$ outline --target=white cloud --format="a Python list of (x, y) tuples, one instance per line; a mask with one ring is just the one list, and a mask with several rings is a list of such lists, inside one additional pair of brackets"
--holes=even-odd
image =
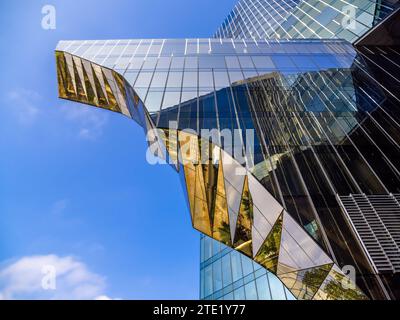
[[(0, 270), (0, 299), (90, 299), (109, 298), (105, 293), (106, 282), (104, 277), (90, 271), (84, 263), (71, 256), (60, 257), (56, 255), (39, 255), (35, 256), (27, 256), (13, 262), (6, 263)], [(54, 270), (56, 275), (54, 284), (56, 288), (53, 290), (52, 286), (45, 286), (48, 284), (49, 274), (51, 279), (51, 271)]]
[(39, 114), (39, 109), (37, 105), (41, 99), (40, 94), (32, 90), (19, 88), (21, 89), (16, 89), (8, 93), (7, 98), (9, 103), (11, 103), (11, 107), (9, 106), (16, 116), (19, 123), (25, 125), (30, 125), (35, 122)]
[(71, 104), (62, 106), (62, 110), (67, 120), (71, 121), (75, 123), (79, 126), (78, 134), (77, 136), (82, 139), (89, 140), (94, 140), (101, 136), (106, 125), (108, 121), (108, 115), (97, 108), (79, 105), (75, 105)]

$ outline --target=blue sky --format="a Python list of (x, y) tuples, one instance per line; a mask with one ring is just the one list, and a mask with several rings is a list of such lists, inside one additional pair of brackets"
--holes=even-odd
[[(199, 234), (192, 229), (188, 211), (178, 176), (169, 166), (150, 166), (145, 159), (146, 144), (143, 130), (134, 122), (117, 114), (57, 99), (57, 94), (54, 50), (59, 40), (132, 38), (166, 38), (207, 37), (212, 35), (234, 4), (236, 0), (140, 0), (124, 0), (102, 1), (89, 0), (49, 1), (17, 1), (0, 1), (0, 26), (1, 34), (0, 55), (1, 84), (0, 111), (0, 298), (89, 298), (104, 297), (128, 299), (197, 299), (199, 280)], [(43, 291), (40, 286), (41, 265), (54, 265), (57, 270), (57, 290)], [(42, 30), (41, 25), (41, 8), (47, 4), (54, 5), (57, 11), (57, 30)]]

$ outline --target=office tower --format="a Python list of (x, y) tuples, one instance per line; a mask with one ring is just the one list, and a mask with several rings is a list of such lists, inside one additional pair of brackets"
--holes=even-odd
[[(380, 44), (394, 44), (394, 30), (400, 30), (399, 20), (396, 11), (400, 5), (400, 1), (395, 0), (387, 1), (319, 1), (307, 0), (303, 1), (277, 0), (268, 1), (262, 0), (239, 0), (223, 23), (218, 29), (214, 36), (218, 38), (284, 38), (288, 39), (299, 38), (343, 38), (349, 41), (376, 46)], [(352, 211), (352, 217), (346, 216), (355, 229), (356, 225), (359, 230), (355, 230), (360, 241), (368, 243), (369, 251), (374, 253), (366, 253), (376, 259), (384, 270), (391, 272), (396, 272), (382, 251), (382, 247), (374, 234), (381, 234), (386, 227), (383, 222), (375, 223), (382, 216), (390, 220), (389, 224), (393, 225), (393, 215), (391, 214), (387, 217), (386, 210), (398, 211), (393, 202), (393, 197), (389, 198), (378, 196), (373, 199), (380, 204), (381, 214), (375, 212), (373, 216), (375, 231), (371, 230), (372, 226), (368, 225), (369, 231), (365, 231), (367, 222), (363, 218), (352, 196), (344, 199)], [(381, 240), (392, 259), (397, 260), (398, 250), (393, 250), (396, 245), (391, 237), (386, 234)], [(368, 199), (360, 204), (362, 205), (368, 204), (371, 210), (371, 205)], [(304, 226), (309, 230), (312, 225)], [(372, 245), (370, 239), (374, 239)], [(343, 206), (342, 200), (339, 200)]]
[(350, 1), (344, 0), (239, 0), (217, 31), (214, 36), (224, 38), (270, 38), (281, 39), (314, 38), (322, 39), (339, 38), (354, 42), (398, 9), (400, 5), (400, 0), (354, 0)]
[[(399, 98), (400, 53), (396, 47), (389, 45), (378, 47), (365, 46), (382, 32), (390, 45), (399, 40), (392, 35), (393, 13), (355, 47), (349, 41), (337, 39), (222, 39), (152, 39), (60, 42), (56, 50), (59, 97), (121, 113), (134, 120), (144, 128), (152, 152), (170, 164), (179, 174), (186, 191), (193, 227), (202, 233), (234, 249), (265, 268), (268, 279), (279, 279), (296, 299), (392, 299), (398, 297), (399, 217)], [(243, 278), (233, 290), (248, 290), (250, 297), (256, 287), (257, 297), (266, 296), (266, 291), (258, 292), (256, 269), (251, 282)], [(213, 298), (224, 298), (230, 294), (212, 289)], [(344, 273), (353, 268), (355, 272), (355, 283)]]

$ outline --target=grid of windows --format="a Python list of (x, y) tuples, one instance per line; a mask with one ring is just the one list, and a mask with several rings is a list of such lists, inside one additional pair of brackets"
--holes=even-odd
[(218, 38), (272, 38), (285, 39), (308, 38), (340, 38), (351, 42), (355, 41), (372, 27), (380, 22), (394, 11), (400, 4), (398, 0), (350, 0), (264, 0), (240, 0), (214, 35)]
[(237, 251), (233, 250), (221, 243), (201, 234), (201, 247), (200, 252), (201, 256), (200, 273), (200, 298), (208, 300), (277, 300), (294, 300), (295, 298), (276, 276), (269, 272), (263, 267)]

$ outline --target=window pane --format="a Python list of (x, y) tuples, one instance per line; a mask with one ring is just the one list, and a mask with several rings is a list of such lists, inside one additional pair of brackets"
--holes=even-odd
[(157, 58), (148, 58), (144, 61), (142, 69), (145, 70), (150, 70), (148, 71), (154, 70), (155, 67), (157, 62)]
[(136, 80), (138, 73), (139, 72), (126, 72), (124, 75), (124, 77), (128, 82), (130, 84), (133, 86)]
[(155, 72), (153, 77), (151, 87), (156, 88), (164, 88), (165, 86), (168, 74), (167, 72)]
[(205, 298), (213, 293), (213, 288), (212, 269), (212, 265), (210, 265), (205, 268), (204, 283), (204, 290)]
[(267, 275), (265, 275), (256, 279), (257, 290), (258, 296), (260, 300), (270, 300), (271, 298), (268, 282)]
[(204, 250), (205, 254), (204, 252), (205, 260), (206, 260), (210, 258), (212, 254), (211, 245), (211, 239), (208, 237), (206, 237), (204, 243)]
[(243, 80), (244, 78), (243, 73), (240, 71), (233, 71), (235, 72), (230, 71), (229, 74), (231, 83), (232, 83)]
[(197, 88), (197, 72), (187, 71), (185, 71), (184, 74), (183, 84), (183, 88)]
[[(175, 91), (171, 92), (166, 91), (164, 96), (163, 105), (163, 109), (174, 106), (178, 105), (180, 101), (180, 92)], [(204, 247), (205, 245), (204, 251), (205, 249), (204, 258), (205, 260), (209, 258), (207, 250), (208, 250), (207, 245), (205, 240), (204, 242)]]
[(243, 276), (245, 276), (253, 272), (253, 265), (252, 260), (243, 255), (241, 255), (242, 264), (243, 270)]
[(135, 86), (136, 87), (148, 88), (150, 83), (151, 79), (153, 73), (151, 72), (141, 72), (138, 77), (136, 81)]
[(224, 299), (225, 300), (234, 300), (233, 293), (234, 292), (231, 292), (227, 294), (223, 297)]
[(143, 58), (132, 58), (130, 61), (129, 69), (140, 69), (143, 63)]
[(220, 251), (220, 242), (213, 240), (213, 255), (215, 255), (219, 253)]
[(197, 69), (198, 65), (198, 58), (196, 57), (186, 57), (185, 65), (185, 69)]
[(245, 293), (244, 288), (243, 286), (239, 288), (234, 291), (234, 299), (237, 300), (245, 300)]
[(171, 69), (183, 70), (184, 64), (184, 57), (173, 57), (171, 65)]
[(231, 265), (230, 256), (231, 255), (227, 254), (222, 258), (222, 263), (223, 269), (222, 273), (223, 277), (223, 286), (226, 287), (226, 286), (231, 284), (232, 282), (232, 274)]
[(268, 276), (270, 287), (273, 301), (274, 300), (286, 300), (286, 296), (285, 296), (283, 284), (281, 282), (276, 276), (270, 273), (269, 272)]
[(151, 112), (159, 111), (160, 110), (161, 102), (163, 96), (163, 92), (155, 92), (149, 91), (146, 98), (145, 105), (148, 111)]
[(249, 300), (257, 300), (257, 293), (255, 283), (254, 281), (251, 282), (245, 285), (245, 289), (246, 299)]
[(289, 56), (283, 55), (276, 55), (272, 57), (273, 60), (278, 69), (282, 69), (295, 68), (295, 66), (293, 62), (290, 58)]
[(255, 65), (257, 69), (264, 69), (275, 68), (275, 66), (271, 58), (267, 56), (253, 56), (252, 58)]
[(222, 289), (222, 284), (221, 263), (221, 259), (217, 259), (213, 264), (213, 274), (214, 286), (213, 288), (214, 292), (219, 290)]
[(235, 56), (229, 57), (229, 56), (225, 58), (228, 69), (234, 69), (232, 68), (240, 69), (240, 67), (237, 57)]
[(214, 71), (214, 75), (215, 87), (216, 89), (220, 88), (224, 88), (229, 86), (229, 81), (228, 76), (226, 70), (224, 71)]
[(171, 57), (160, 57), (157, 64), (157, 70), (162, 69), (169, 69), (170, 63), (171, 61)]
[(333, 59), (332, 60), (330, 56), (320, 55), (314, 55), (313, 58), (315, 62), (321, 69), (336, 68), (337, 66), (337, 65)]
[(199, 87), (201, 91), (201, 88), (213, 88), (213, 76), (211, 71), (200, 71), (199, 74)]
[(286, 294), (287, 300), (297, 300), (289, 290), (285, 287), (284, 290), (285, 288), (285, 292)]
[(254, 66), (250, 57), (248, 56), (240, 56), (239, 59), (241, 67), (245, 69), (254, 69)]
[(304, 70), (316, 70), (317, 68), (317, 67), (313, 62), (310, 56), (295, 55), (293, 58), (294, 63), (296, 64), (299, 69)]
[(168, 78), (168, 83), (167, 87), (170, 88), (181, 88), (182, 76), (182, 72), (170, 72)]
[(241, 263), (240, 260), (240, 256), (238, 252), (234, 251), (232, 251), (231, 254), (231, 259), (233, 278), (233, 283), (242, 277)]
[(208, 68), (206, 69), (213, 68), (225, 68), (225, 64), (224, 57), (216, 56), (200, 56), (199, 59), (199, 68)]

